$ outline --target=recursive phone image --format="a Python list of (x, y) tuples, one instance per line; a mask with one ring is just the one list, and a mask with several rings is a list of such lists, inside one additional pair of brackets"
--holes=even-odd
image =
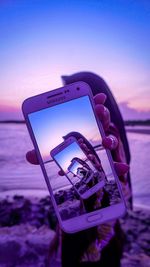
[[(31, 126), (43, 161), (56, 203), (58, 211), (62, 221), (66, 221), (72, 218), (75, 218), (81, 215), (104, 209), (122, 202), (122, 198), (113, 172), (106, 151), (102, 145), (102, 139), (91, 103), (88, 94), (62, 103), (33, 112), (28, 115)], [(87, 147), (90, 152), (90, 157), (87, 157), (77, 142), (73, 142), (67, 146), (64, 150), (52, 157), (49, 153), (65, 140), (65, 138), (74, 137), (79, 140), (81, 136)], [(60, 169), (62, 169), (66, 175), (60, 175)], [(76, 137), (73, 133), (76, 133)]]
[[(92, 154), (88, 153), (86, 154), (84, 150), (82, 149), (77, 140), (73, 136), (77, 135), (76, 133), (72, 133), (72, 136), (67, 141), (69, 142), (65, 142), (61, 144), (52, 151), (51, 150), (51, 154), (54, 159), (58, 165), (62, 170), (69, 180), (74, 186), (79, 195), (80, 196), (84, 199), (88, 198), (89, 197), (103, 187), (104, 187), (106, 178), (105, 179), (105, 174), (102, 168), (102, 167), (94, 165), (94, 164), (90, 158), (90, 155), (92, 158)], [(77, 133), (78, 137), (79, 136), (81, 134)]]

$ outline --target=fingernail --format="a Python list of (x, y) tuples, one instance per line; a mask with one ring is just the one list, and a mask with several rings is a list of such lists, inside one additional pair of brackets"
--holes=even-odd
[(118, 144), (118, 141), (116, 137), (109, 135), (111, 136), (106, 137), (103, 141), (103, 144), (105, 148), (111, 149), (111, 150), (116, 148)]
[(124, 173), (127, 173), (129, 170), (129, 164), (128, 166), (125, 162), (122, 166), (122, 171), (123, 169)]
[(108, 137), (111, 143), (110, 144), (110, 149), (113, 149), (117, 147), (118, 143), (118, 141), (116, 137), (111, 135), (108, 136), (110, 137)]
[(103, 114), (105, 114), (103, 115), (107, 114), (107, 108), (104, 106)]

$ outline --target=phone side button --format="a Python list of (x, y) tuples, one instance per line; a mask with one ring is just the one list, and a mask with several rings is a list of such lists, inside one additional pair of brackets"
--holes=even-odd
[(101, 217), (102, 219), (102, 215), (100, 212), (99, 214), (91, 215), (87, 217), (87, 221), (90, 222), (92, 222), (100, 219)]

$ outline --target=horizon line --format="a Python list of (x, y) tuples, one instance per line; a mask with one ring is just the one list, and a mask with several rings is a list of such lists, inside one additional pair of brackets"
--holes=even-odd
[[(136, 119), (122, 120), (126, 123), (131, 122), (135, 123), (133, 122), (138, 123), (150, 123), (150, 118), (148, 119)], [(18, 120), (14, 119), (10, 119), (8, 120), (0, 120), (0, 123), (25, 123), (25, 120)]]

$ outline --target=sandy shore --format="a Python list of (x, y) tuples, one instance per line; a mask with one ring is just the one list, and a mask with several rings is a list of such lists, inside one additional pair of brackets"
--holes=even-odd
[(149, 267), (150, 265), (150, 214), (150, 210), (141, 209), (137, 209), (133, 211), (131, 211), (127, 214), (125, 218), (120, 220), (122, 225), (122, 227), (126, 235), (126, 240), (124, 248), (124, 252), (122, 262), (122, 267)]
[[(57, 221), (52, 204), (49, 197), (41, 198), (34, 198), (30, 199), (22, 196), (13, 196), (15, 197), (6, 198), (0, 201), (0, 267), (26, 267), (24, 266), (33, 267), (47, 267), (46, 263), (48, 258), (49, 249), (55, 237), (55, 232)], [(146, 267), (150, 266), (150, 253), (149, 249), (150, 245), (150, 211), (138, 209), (128, 213), (125, 218), (120, 220), (126, 236), (126, 240), (122, 262), (122, 267)], [(55, 260), (55, 254), (54, 258), (49, 266), (56, 267), (62, 266), (59, 259)]]
[(127, 132), (137, 133), (144, 134), (150, 134), (150, 128), (142, 127), (144, 128), (138, 128), (137, 125), (134, 129), (134, 126), (130, 127), (132, 126), (127, 126), (126, 129)]

